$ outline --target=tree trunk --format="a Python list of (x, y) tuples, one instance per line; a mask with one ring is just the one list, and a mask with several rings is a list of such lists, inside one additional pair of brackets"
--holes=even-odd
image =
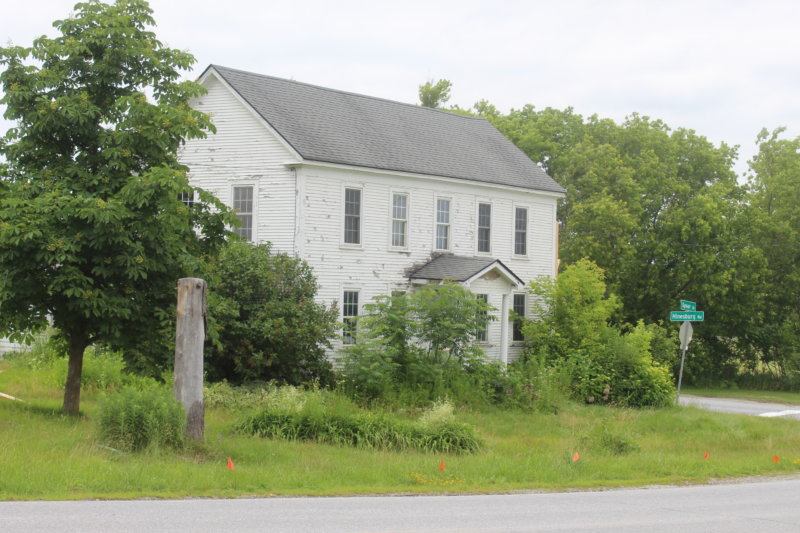
[(88, 343), (84, 335), (80, 334), (70, 334), (69, 339), (69, 353), (68, 370), (65, 388), (63, 410), (66, 414), (73, 415), (79, 415), (82, 369), (84, 353)]

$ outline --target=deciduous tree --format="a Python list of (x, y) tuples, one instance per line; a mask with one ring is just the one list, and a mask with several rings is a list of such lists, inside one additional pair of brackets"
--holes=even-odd
[[(17, 123), (0, 143), (0, 153), (5, 159), (0, 180), (0, 331), (18, 338), (51, 322), (68, 340), (69, 366), (63, 409), (70, 414), (78, 413), (84, 348), (97, 341), (122, 348), (140, 345), (160, 327), (175, 299), (175, 281), (192, 270), (197, 257), (223, 241), (230, 215), (212, 196), (188, 186), (185, 167), (178, 163), (177, 150), (186, 138), (202, 137), (212, 126), (209, 117), (190, 108), (188, 100), (203, 93), (198, 83), (180, 80), (179, 71), (188, 69), (195, 60), (190, 54), (163, 46), (149, 28), (154, 25), (151, 10), (145, 0), (119, 0), (112, 5), (95, 1), (76, 4), (74, 16), (54, 22), (58, 36), (37, 38), (31, 47), (12, 46), (0, 49), (5, 117)], [(190, 207), (179, 200), (180, 193), (197, 197)]]

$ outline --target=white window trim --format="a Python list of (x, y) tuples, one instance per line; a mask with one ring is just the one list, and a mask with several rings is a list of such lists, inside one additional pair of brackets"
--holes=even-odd
[[(451, 251), (453, 248), (453, 209), (454, 201), (451, 196), (441, 195), (434, 196), (433, 209), (433, 251)], [(447, 225), (448, 229), (448, 233), (447, 248), (439, 248), (437, 245), (437, 229), (439, 224), (438, 221), (438, 200), (447, 200), (449, 203), (449, 216)]]
[[(242, 187), (252, 187), (253, 191), (252, 222), (252, 229), (251, 240), (246, 242), (258, 243), (258, 197), (259, 193), (258, 186), (258, 182), (254, 181), (235, 181), (230, 184), (229, 190), (230, 208), (233, 209), (234, 203), (234, 189)], [(239, 228), (230, 228), (232, 231)]]
[[(390, 190), (389, 196), (388, 231), (388, 249), (391, 251), (408, 251), (410, 247), (410, 237), (411, 233), (410, 229), (411, 219), (411, 195), (409, 191), (403, 190)], [(394, 205), (393, 201), (395, 195), (404, 195), (406, 198), (406, 215), (405, 242), (405, 246), (393, 246), (393, 225), (394, 219), (393, 214), (393, 209)]]
[[(343, 184), (341, 191), (340, 219), (340, 248), (351, 249), (363, 249), (364, 237), (365, 237), (364, 226), (364, 189), (363, 185), (347, 184)], [(347, 189), (360, 190), (359, 231), (359, 244), (345, 242), (346, 196)]]
[[(495, 223), (495, 208), (493, 202), (487, 199), (476, 199), (475, 208), (475, 239), (474, 243), (475, 249), (475, 255), (486, 256), (492, 256), (493, 243), (496, 224)], [(487, 204), (490, 206), (489, 239), (489, 251), (479, 251), (480, 225), (480, 204)]]
[(351, 316), (345, 317), (344, 312), (345, 301), (344, 296), (345, 292), (356, 292), (358, 300), (355, 318), (359, 317), (362, 313), (363, 305), (363, 297), (362, 299), (363, 291), (358, 287), (351, 287), (345, 286), (340, 289), (341, 301), (339, 306), (340, 320), (342, 324), (342, 330), (341, 328), (342, 337), (341, 342), (343, 346), (352, 346), (357, 344), (357, 336), (358, 326), (356, 322), (355, 336), (356, 342), (350, 343), (345, 342), (344, 336), (345, 318), (351, 318)]
[[(531, 255), (530, 253), (531, 247), (530, 237), (531, 235), (531, 208), (529, 205), (521, 204), (513, 204), (512, 218), (511, 245), (512, 256), (516, 259), (529, 259)], [(526, 254), (522, 255), (516, 253), (516, 213), (517, 209), (524, 209), (527, 211), (526, 228)]]

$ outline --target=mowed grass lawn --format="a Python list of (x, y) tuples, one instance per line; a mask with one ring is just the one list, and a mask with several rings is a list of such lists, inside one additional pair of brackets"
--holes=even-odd
[[(0, 399), (0, 499), (60, 499), (174, 497), (225, 497), (285, 495), (329, 495), (405, 493), (471, 493), (525, 490), (552, 490), (701, 482), (714, 478), (800, 472), (800, 422), (710, 413), (691, 408), (640, 411), (570, 404), (557, 415), (494, 410), (482, 412), (459, 411), (458, 420), (475, 426), (484, 446), (477, 454), (448, 456), (410, 452), (389, 452), (265, 439), (237, 434), (233, 429), (241, 414), (218, 409), (206, 413), (207, 441), (179, 453), (151, 451), (140, 454), (119, 454), (102, 447), (96, 423), (99, 393), (84, 392), (81, 418), (71, 418), (60, 415), (61, 389), (37, 377), (35, 372), (6, 366), (0, 376), (0, 391), (24, 399), (24, 403)], [(225, 467), (230, 456), (235, 470)]]

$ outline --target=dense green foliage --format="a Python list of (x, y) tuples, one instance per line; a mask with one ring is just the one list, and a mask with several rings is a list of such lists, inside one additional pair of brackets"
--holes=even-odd
[(605, 402), (634, 407), (652, 406), (661, 407), (669, 405), (674, 399), (675, 392), (669, 371), (652, 358), (653, 332), (641, 322), (625, 333), (609, 323), (620, 304), (614, 295), (607, 296), (602, 270), (588, 260), (581, 260), (565, 269), (557, 279), (543, 278), (530, 284), (536, 305), (535, 320), (527, 322), (522, 328), (530, 351), (526, 357), (543, 359), (548, 365), (568, 370), (572, 382), (571, 393), (575, 399), (589, 403)]
[(182, 405), (174, 400), (169, 391), (162, 387), (141, 389), (129, 388), (109, 394), (101, 401), (98, 422), (101, 441), (120, 450), (138, 452), (149, 448), (168, 448), (179, 449), (185, 445), (185, 414)]
[(420, 86), (418, 91), (420, 103), (423, 107), (436, 108), (443, 106), (449, 100), (452, 84), (449, 80), (441, 79), (435, 83), (431, 80)]
[[(619, 296), (622, 305), (617, 307), (611, 321), (621, 325), (642, 321), (665, 324), (680, 299), (694, 300), (706, 314), (706, 322), (697, 323), (686, 370), (689, 382), (742, 380), (741, 372), (759, 378), (754, 383), (763, 386), (800, 387), (800, 351), (798, 347), (800, 259), (797, 255), (800, 213), (800, 139), (781, 139), (783, 128), (758, 134), (759, 152), (752, 161), (749, 187), (742, 184), (733, 169), (738, 150), (725, 144), (715, 145), (693, 130), (669, 127), (665, 123), (634, 113), (621, 123), (595, 116), (581, 117), (571, 109), (536, 109), (530, 104), (505, 114), (484, 100), (467, 110), (451, 107), (455, 112), (484, 116), (568, 191), (560, 207), (562, 265), (570, 265), (586, 257), (604, 269), (609, 289)], [(677, 372), (677, 356), (669, 363)], [(677, 323), (670, 332), (677, 335)]]
[(366, 314), (358, 319), (358, 343), (349, 348), (343, 362), (342, 375), (345, 389), (355, 396), (365, 399), (385, 398), (404, 390), (412, 390), (424, 401), (436, 399), (451, 390), (458, 377), (471, 368), (481, 364), (483, 353), (475, 340), (478, 331), (485, 327), (490, 305), (459, 285), (446, 284), (426, 286), (413, 292), (379, 297), (372, 303), (365, 305)]
[(332, 371), (324, 351), (334, 333), (338, 314), (334, 307), (328, 308), (314, 300), (317, 289), (317, 282), (310, 267), (305, 262), (282, 253), (273, 253), (269, 244), (254, 245), (243, 242), (234, 242), (225, 247), (210, 267), (211, 289), (209, 312), (213, 342), (207, 345), (205, 361), (208, 380), (214, 381), (227, 380), (233, 383), (258, 380), (275, 380), (295, 385), (315, 381), (325, 384), (332, 382)]
[[(78, 3), (73, 16), (53, 23), (59, 34), (56, 38), (39, 37), (31, 47), (0, 47), (1, 78), (6, 118), (16, 122), (0, 142), (0, 155), (6, 160), (0, 167), (0, 333), (20, 338), (47, 325), (48, 319), (67, 340), (70, 364), (64, 399), (65, 412), (78, 413), (82, 358), (86, 346), (99, 342), (124, 350), (134, 367), (161, 366), (170, 352), (157, 345), (148, 350), (149, 341), (172, 320), (176, 280), (197, 269), (197, 258), (222, 244), (230, 217), (226, 208), (211, 196), (188, 186), (185, 167), (178, 163), (177, 150), (186, 138), (202, 137), (212, 127), (208, 116), (193, 110), (187, 102), (204, 91), (198, 83), (179, 80), (179, 71), (189, 69), (195, 59), (187, 53), (164, 47), (147, 28), (155, 23), (144, 0), (120, 0), (112, 5), (96, 2)], [(197, 201), (189, 208), (179, 200), (179, 194), (195, 192)]]

